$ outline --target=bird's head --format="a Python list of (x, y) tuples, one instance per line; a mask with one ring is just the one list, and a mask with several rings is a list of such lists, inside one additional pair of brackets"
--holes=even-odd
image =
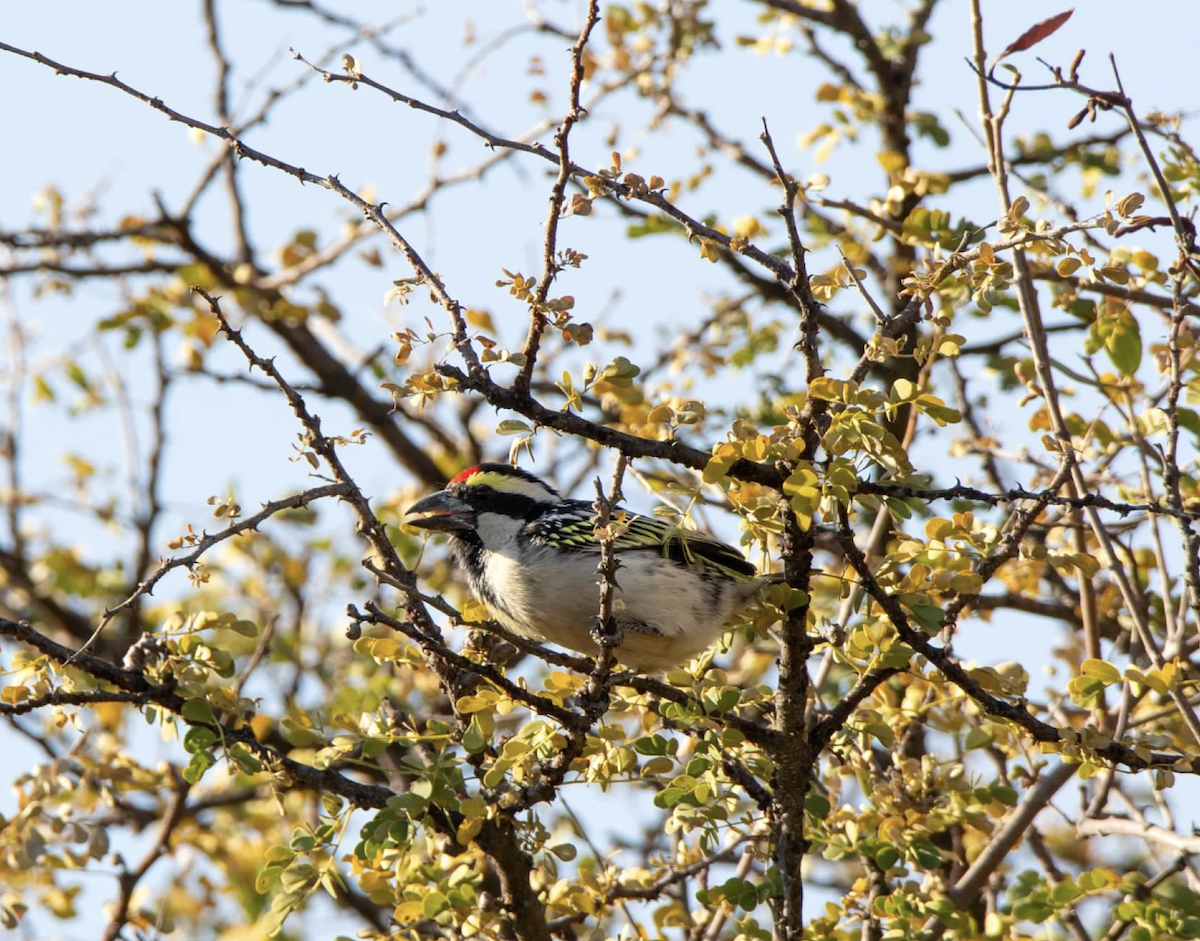
[(530, 473), (502, 463), (484, 463), (466, 469), (454, 477), (444, 489), (423, 498), (409, 508), (403, 521), (410, 526), (432, 530), (455, 532), (475, 531), (480, 527), (481, 517), (493, 515), (515, 521), (526, 521), (534, 518), (549, 506), (562, 501), (557, 491)]

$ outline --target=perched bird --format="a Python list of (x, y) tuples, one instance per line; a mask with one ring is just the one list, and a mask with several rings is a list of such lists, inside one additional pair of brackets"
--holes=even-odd
[[(504, 464), (486, 463), (463, 470), (443, 489), (411, 505), (404, 520), (408, 525), (447, 533), (452, 554), (494, 619), (520, 636), (594, 655), (597, 649), (591, 633), (599, 609), (598, 565), (601, 547), (594, 533), (594, 504), (564, 497), (533, 474)], [(682, 530), (664, 521), (617, 509), (612, 516), (627, 528), (612, 542), (621, 564), (615, 576), (614, 619), (623, 631), (617, 659), (635, 668), (655, 672), (677, 667), (709, 647), (737, 609), (752, 598), (765, 581), (738, 550), (708, 536)]]

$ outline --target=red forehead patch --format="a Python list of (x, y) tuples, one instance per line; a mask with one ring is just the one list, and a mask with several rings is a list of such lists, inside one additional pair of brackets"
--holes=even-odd
[(450, 484), (457, 484), (465, 482), (470, 477), (479, 471), (479, 467), (476, 465), (467, 468), (450, 480)]

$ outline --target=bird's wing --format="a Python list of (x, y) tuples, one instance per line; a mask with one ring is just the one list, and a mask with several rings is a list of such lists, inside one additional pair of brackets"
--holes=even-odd
[[(713, 566), (733, 577), (753, 577), (757, 573), (754, 565), (746, 560), (739, 550), (705, 534), (684, 530), (660, 519), (633, 513), (617, 506), (612, 516), (626, 525), (614, 541), (614, 548), (619, 551), (658, 551), (666, 558), (679, 564)], [(551, 543), (564, 550), (588, 553), (599, 553), (601, 547), (595, 536), (593, 519), (595, 514), (593, 504), (582, 501), (570, 501), (561, 506), (545, 512), (528, 524), (529, 536), (536, 542)]]

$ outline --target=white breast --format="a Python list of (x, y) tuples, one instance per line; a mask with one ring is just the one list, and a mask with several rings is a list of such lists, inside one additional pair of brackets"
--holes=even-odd
[[(478, 529), (486, 547), (481, 559), (486, 579), (496, 598), (487, 605), (496, 619), (515, 632), (535, 640), (553, 643), (591, 655), (596, 651), (590, 632), (599, 607), (598, 554), (566, 553), (517, 541), (510, 528), (482, 513)], [(622, 567), (617, 571), (616, 612), (618, 619), (632, 625), (624, 631), (619, 660), (641, 669), (660, 670), (678, 666), (710, 646), (748, 592), (731, 583), (720, 583), (707, 591), (694, 574), (650, 551), (621, 552)], [(635, 629), (640, 622), (646, 629)]]

